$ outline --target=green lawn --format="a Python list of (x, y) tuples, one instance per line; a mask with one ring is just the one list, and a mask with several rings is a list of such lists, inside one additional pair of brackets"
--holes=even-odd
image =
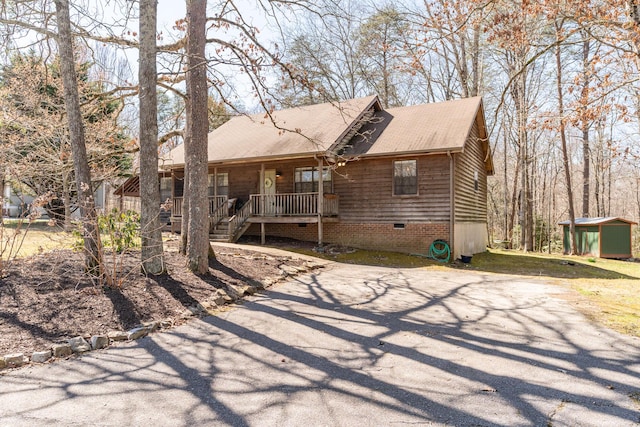
[(4, 219), (4, 223), (0, 231), (0, 251), (5, 259), (9, 256), (9, 252), (11, 249), (11, 256), (17, 255), (19, 257), (29, 256), (44, 251), (66, 248), (71, 248), (74, 240), (70, 233), (64, 232), (61, 228), (48, 225), (48, 221), (44, 220), (39, 220), (35, 221), (30, 224), (26, 221), (20, 223), (16, 220), (8, 219)]

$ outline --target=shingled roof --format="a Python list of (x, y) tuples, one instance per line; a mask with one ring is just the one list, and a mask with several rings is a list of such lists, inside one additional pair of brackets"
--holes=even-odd
[[(486, 164), (489, 172), (493, 172), (487, 137), (482, 101), (480, 97), (382, 110), (377, 95), (335, 103), (326, 103), (277, 111), (272, 114), (273, 122), (263, 114), (235, 117), (208, 135), (209, 163), (227, 163), (314, 156), (312, 155), (333, 155), (332, 149), (339, 148), (341, 155), (362, 157), (418, 153), (461, 152), (474, 125), (478, 125), (478, 135), (487, 154)], [(184, 146), (177, 146), (170, 154), (174, 165), (184, 165)], [(345, 147), (344, 142), (367, 114), (374, 113)]]
[[(353, 139), (350, 153), (360, 155), (382, 155), (421, 152), (456, 152), (461, 151), (481, 108), (481, 97), (474, 97), (459, 100), (395, 108), (376, 112), (373, 117), (359, 132), (360, 136)], [(486, 138), (484, 123), (482, 123), (480, 138)]]
[[(210, 133), (208, 137), (208, 150), (209, 162), (216, 163), (268, 159), (304, 157), (326, 153), (328, 149), (343, 138), (363, 114), (372, 108), (381, 109), (377, 95), (336, 103), (325, 103), (282, 110), (272, 113), (273, 122), (266, 114), (236, 116)], [(173, 148), (170, 154), (174, 165), (184, 165), (184, 145)]]

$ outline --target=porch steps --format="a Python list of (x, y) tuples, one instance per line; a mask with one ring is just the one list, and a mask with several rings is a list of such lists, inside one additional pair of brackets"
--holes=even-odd
[(237, 229), (234, 235), (235, 236), (230, 236), (230, 240), (229, 241), (237, 242), (237, 241), (245, 232), (251, 225), (252, 224), (248, 222), (244, 222), (242, 226)]
[(233, 233), (230, 229), (230, 223), (229, 218), (223, 218), (210, 232), (209, 237), (211, 241), (218, 242), (236, 242), (244, 233), (250, 226), (252, 224), (245, 222), (237, 229)]
[(209, 237), (211, 241), (220, 242), (230, 242), (231, 238), (229, 230), (229, 223), (228, 218), (224, 218), (211, 230)]

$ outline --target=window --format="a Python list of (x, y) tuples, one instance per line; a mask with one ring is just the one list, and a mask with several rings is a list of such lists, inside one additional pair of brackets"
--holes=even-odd
[(161, 177), (160, 180), (160, 199), (161, 203), (164, 203), (167, 199), (171, 199), (172, 195), (171, 193), (172, 185), (172, 178), (170, 177)]
[[(318, 191), (319, 171), (317, 167), (295, 168), (295, 193), (305, 193), (316, 192)], [(332, 192), (332, 176), (330, 167), (323, 167), (322, 172), (323, 186), (324, 192)]]
[(227, 196), (229, 191), (228, 174), (229, 173), (220, 173), (218, 174), (217, 175), (217, 194), (219, 195), (223, 195)]
[(394, 161), (394, 170), (393, 193), (395, 195), (414, 195), (418, 194), (417, 175), (417, 160), (403, 160), (401, 161)]
[(228, 195), (228, 173), (218, 173), (216, 180), (216, 175), (212, 174), (208, 174), (208, 195), (212, 198), (215, 194), (215, 188), (217, 185), (217, 196), (224, 196)]
[(183, 177), (178, 176), (174, 176), (174, 197), (183, 197), (184, 193), (184, 184), (185, 178)]

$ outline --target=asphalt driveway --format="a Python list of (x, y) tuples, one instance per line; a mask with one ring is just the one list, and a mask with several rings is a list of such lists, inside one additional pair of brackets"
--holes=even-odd
[(467, 272), (377, 268), (335, 264), (277, 286), (216, 317), (193, 321), (182, 327), (68, 361), (29, 367), (0, 376), (0, 425), (192, 426), (219, 425), (250, 426), (379, 426), (402, 425), (509, 426), (640, 426), (640, 341), (591, 324), (557, 295), (563, 289), (532, 280)]

